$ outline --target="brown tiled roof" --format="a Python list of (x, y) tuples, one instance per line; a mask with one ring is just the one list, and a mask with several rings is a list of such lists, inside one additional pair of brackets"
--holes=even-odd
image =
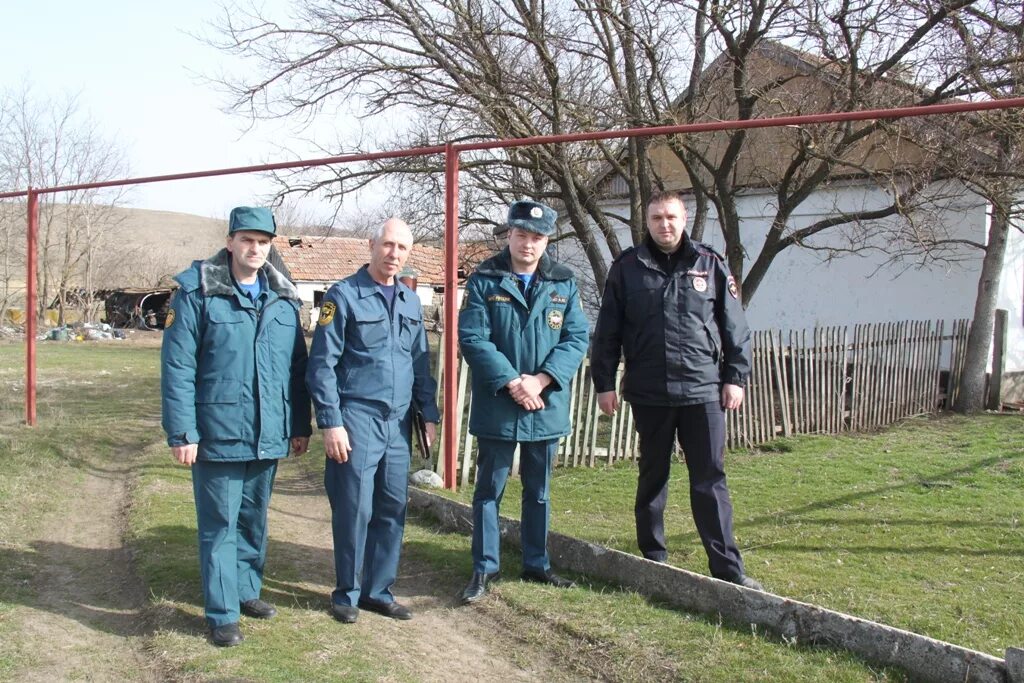
[[(274, 244), (295, 281), (334, 282), (352, 274), (369, 261), (368, 239), (360, 238), (301, 236), (293, 237), (277, 236), (274, 240)], [(443, 250), (425, 245), (414, 245), (406, 266), (416, 270), (419, 284), (442, 285), (444, 281), (443, 270)]]

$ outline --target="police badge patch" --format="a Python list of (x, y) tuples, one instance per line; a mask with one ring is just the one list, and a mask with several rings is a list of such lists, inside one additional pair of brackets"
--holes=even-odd
[(734, 299), (738, 299), (738, 289), (735, 280), (732, 276), (729, 276), (727, 282), (728, 290), (730, 294)]
[(174, 322), (175, 318), (175, 312), (173, 308), (169, 309), (164, 322), (164, 329), (170, 328)]
[(557, 330), (562, 328), (563, 320), (563, 314), (561, 310), (557, 309), (553, 309), (547, 313), (547, 323), (552, 330)]
[(698, 292), (703, 292), (707, 290), (708, 286), (706, 279), (702, 277), (694, 277), (692, 283), (693, 288)]
[(323, 302), (318, 320), (318, 324), (321, 326), (326, 326), (332, 322), (336, 311), (336, 305), (332, 302)]

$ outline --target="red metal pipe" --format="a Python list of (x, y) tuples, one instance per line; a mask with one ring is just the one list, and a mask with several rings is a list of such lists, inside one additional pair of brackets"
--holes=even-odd
[(459, 434), (457, 428), (458, 422), (455, 417), (457, 395), (457, 315), (458, 259), (458, 200), (459, 154), (452, 142), (445, 146), (445, 270), (444, 311), (444, 387), (443, 418), (445, 426), (443, 443), (444, 471), (444, 486), (453, 491), (457, 489), (456, 465)]
[[(381, 152), (352, 154), (306, 160), (302, 160), (189, 172), (78, 184), (36, 189), (37, 193), (52, 193), (151, 183), (178, 180), (201, 178), (304, 167), (314, 167), (326, 165), (393, 158), (424, 156), (443, 153), (447, 149), (444, 144), (403, 150)], [(0, 199), (21, 197), (26, 195), (25, 191), (0, 193)]]
[(38, 193), (30, 187), (28, 191), (27, 204), (26, 298), (26, 395), (25, 400), (26, 422), (28, 426), (37, 426), (36, 402), (36, 342), (37, 320), (37, 280), (36, 276), (38, 225)]
[(536, 136), (506, 140), (456, 144), (455, 149), (460, 152), (534, 145), (632, 137), (645, 137), (659, 135), (697, 133), (723, 130), (774, 127), (875, 119), (894, 119), (910, 117), (1024, 107), (1024, 97), (973, 102), (964, 102), (885, 109), (788, 116), (745, 120), (730, 120), (707, 123), (683, 124), (566, 134)]
[[(545, 144), (631, 137), (704, 132), (733, 129), (745, 129), (873, 119), (893, 119), (929, 115), (971, 112), (1024, 107), (1024, 96), (976, 102), (963, 102), (885, 109), (827, 113), (745, 120), (733, 120), (699, 123), (527, 137), (505, 140), (451, 144), (456, 152), (515, 147), (536, 144)], [(447, 144), (384, 152), (352, 154), (313, 159), (154, 176), (36, 189), (39, 194), (219, 176), (362, 161), (446, 153)], [(27, 190), (0, 193), (0, 199), (25, 197)]]

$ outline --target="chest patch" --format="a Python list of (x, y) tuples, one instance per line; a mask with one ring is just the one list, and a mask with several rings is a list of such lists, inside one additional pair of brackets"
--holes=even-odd
[(698, 292), (702, 292), (706, 291), (708, 287), (707, 280), (703, 277), (694, 277), (692, 281), (692, 285), (694, 289)]
[(547, 323), (550, 328), (554, 330), (557, 330), (562, 328), (564, 318), (562, 310), (555, 309), (548, 312), (547, 317)]
[(555, 294), (551, 294), (551, 304), (566, 304), (568, 300), (567, 297), (562, 296)]
[(493, 302), (510, 303), (512, 300), (512, 298), (506, 295), (496, 294), (487, 297), (487, 302)]
[(321, 326), (326, 326), (332, 322), (336, 312), (336, 304), (329, 301), (323, 303), (318, 320), (318, 324)]

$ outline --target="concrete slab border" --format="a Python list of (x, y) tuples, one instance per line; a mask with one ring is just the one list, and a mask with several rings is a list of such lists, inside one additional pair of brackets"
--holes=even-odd
[[(549, 552), (554, 566), (634, 590), (641, 594), (690, 611), (721, 617), (736, 624), (755, 624), (801, 644), (821, 645), (850, 651), (873, 663), (902, 668), (918, 680), (940, 683), (1024, 683), (1024, 649), (1008, 649), (1006, 660), (900, 629), (809, 604), (749, 589), (553, 532), (549, 538)], [(410, 487), (410, 507), (434, 516), (446, 529), (467, 533), (472, 529), (472, 507), (429, 492)], [(519, 543), (519, 522), (501, 517), (500, 526), (503, 542), (516, 547)]]

